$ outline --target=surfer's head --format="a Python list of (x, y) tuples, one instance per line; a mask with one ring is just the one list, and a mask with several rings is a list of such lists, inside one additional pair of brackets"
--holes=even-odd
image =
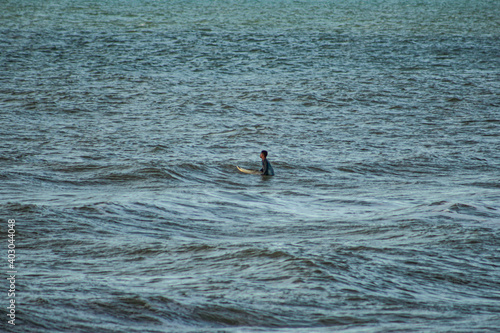
[(262, 150), (261, 154), (260, 155), (261, 158), (263, 159), (267, 158), (268, 152), (266, 150)]

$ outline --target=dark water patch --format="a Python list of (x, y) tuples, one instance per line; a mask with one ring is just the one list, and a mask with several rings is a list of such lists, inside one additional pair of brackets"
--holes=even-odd
[(4, 204), (2, 208), (3, 210), (8, 211), (14, 213), (23, 213), (38, 212), (43, 208), (41, 208), (35, 204), (25, 204), (13, 202), (9, 202), (5, 204)]
[(491, 181), (493, 182), (480, 182), (466, 183), (462, 185), (465, 185), (472, 186), (489, 189), (496, 189), (500, 188), (500, 183), (499, 183), (495, 181)]

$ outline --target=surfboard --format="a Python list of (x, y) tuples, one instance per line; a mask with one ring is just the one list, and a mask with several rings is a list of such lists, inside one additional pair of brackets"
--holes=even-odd
[(261, 172), (257, 170), (251, 170), (242, 168), (238, 166), (237, 167), (237, 168), (240, 172), (248, 174), (261, 174)]

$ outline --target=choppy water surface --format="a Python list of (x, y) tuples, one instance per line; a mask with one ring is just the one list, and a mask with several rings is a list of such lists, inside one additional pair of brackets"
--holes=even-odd
[[(490, 332), (500, 328), (500, 26), (500, 4), (496, 1), (78, 1), (2, 1), (0, 17), (0, 203), (3, 220), (0, 229), (6, 236), (8, 219), (17, 219), (17, 325), (10, 328), (3, 312), (0, 328), (18, 332), (327, 332), (399, 332), (413, 331)], [(277, 176), (263, 177), (238, 173), (234, 165), (258, 169), (261, 149), (267, 149)]]

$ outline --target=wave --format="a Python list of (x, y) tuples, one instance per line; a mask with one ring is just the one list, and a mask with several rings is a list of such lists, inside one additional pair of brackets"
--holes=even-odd
[(213, 166), (209, 164), (199, 163), (189, 163), (169, 164), (152, 161), (150, 164), (133, 162), (129, 163), (113, 163), (109, 162), (99, 163), (53, 163), (46, 169), (34, 169), (23, 172), (3, 172), (0, 177), (12, 183), (32, 181), (47, 183), (64, 185), (64, 184), (81, 186), (123, 184), (130, 183), (164, 181), (194, 181), (203, 182), (210, 181), (211, 175), (220, 172), (229, 172), (232, 168), (228, 165)]
[(424, 223), (426, 224), (439, 222), (446, 223), (457, 223), (466, 225), (470, 224), (485, 228), (492, 227), (496, 228), (500, 226), (491, 221), (500, 220), (500, 207), (496, 207), (492, 205), (484, 204), (442, 201), (437, 201), (429, 203), (416, 205), (381, 213), (382, 219), (388, 218), (398, 220), (405, 223)]
[(19, 213), (33, 213), (38, 211), (42, 208), (35, 204), (30, 204), (14, 202), (8, 202), (5, 204), (0, 205), (2, 211), (6, 212)]

